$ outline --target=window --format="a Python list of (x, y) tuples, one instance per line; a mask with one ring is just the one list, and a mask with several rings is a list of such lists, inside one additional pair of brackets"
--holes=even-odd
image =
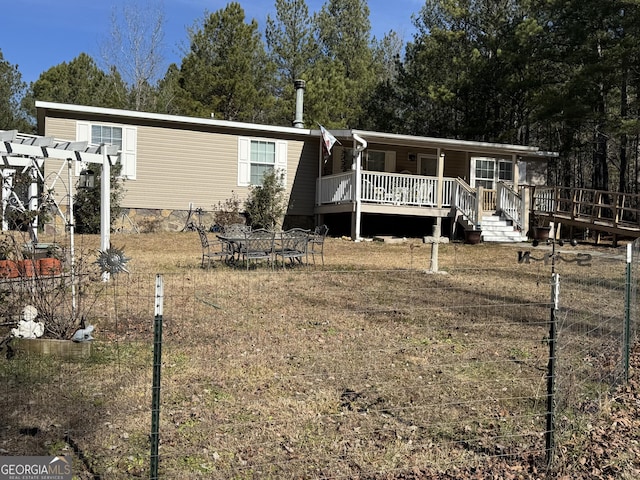
[(495, 161), (492, 159), (476, 159), (475, 164), (475, 186), (481, 186), (488, 189), (493, 189), (494, 175), (494, 171)]
[(501, 181), (508, 183), (513, 183), (514, 168), (513, 161), (509, 160), (481, 157), (476, 157), (471, 159), (472, 163), (472, 171), (473, 175), (472, 182), (473, 187), (481, 186), (487, 189), (495, 189), (498, 182)]
[[(396, 164), (396, 151), (380, 151), (367, 149), (361, 153), (361, 168), (368, 171), (389, 172), (394, 172)], [(333, 173), (345, 172), (350, 171), (353, 167), (357, 155), (353, 148), (339, 146), (334, 148), (333, 160), (334, 158), (333, 169)]]
[(368, 151), (366, 156), (364, 169), (371, 171), (376, 171), (385, 172), (385, 152), (381, 151)]
[(285, 175), (284, 181), (286, 185), (287, 161), (287, 142), (278, 140), (258, 139), (239, 137), (238, 142), (238, 186), (261, 185), (264, 173), (269, 170), (276, 169)]
[(499, 180), (508, 183), (513, 183), (513, 162), (511, 161), (499, 160)]
[(261, 185), (264, 173), (275, 168), (275, 142), (251, 140), (250, 147), (250, 181), (251, 185)]
[[(76, 139), (79, 141), (86, 141), (92, 144), (99, 144), (104, 143), (118, 146), (119, 152), (119, 157), (121, 165), (120, 176), (129, 179), (136, 179), (137, 139), (137, 128), (133, 126), (100, 124), (101, 123), (76, 122)], [(81, 169), (90, 167), (86, 165), (77, 165), (76, 172), (77, 176)]]
[(103, 144), (101, 143), (117, 145), (119, 150), (122, 150), (122, 127), (117, 127), (101, 125), (91, 125), (91, 143), (96, 144)]

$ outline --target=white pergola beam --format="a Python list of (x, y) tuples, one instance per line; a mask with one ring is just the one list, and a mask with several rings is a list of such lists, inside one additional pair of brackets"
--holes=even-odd
[(5, 141), (14, 142), (17, 137), (18, 130), (9, 130), (7, 131), (0, 131), (0, 141), (5, 142)]
[[(103, 165), (103, 181), (101, 187), (101, 248), (105, 251), (110, 247), (110, 167), (118, 160), (118, 147), (113, 145), (90, 145), (85, 141), (81, 142), (56, 140), (52, 137), (39, 136), (20, 134), (16, 130), (4, 131), (0, 130), (0, 168), (19, 167), (27, 168), (37, 166), (41, 168), (45, 159), (50, 158), (66, 161), (69, 169), (69, 183), (71, 183), (71, 166), (73, 161)], [(37, 191), (34, 172), (32, 170), (34, 181), (30, 186), (30, 210), (37, 210)], [(35, 219), (32, 228), (32, 239), (37, 242), (37, 219)], [(103, 279), (108, 281), (108, 275)]]
[[(74, 159), (81, 162), (97, 164), (103, 164), (105, 158), (102, 145), (90, 145), (85, 141), (68, 141), (56, 140), (52, 137), (21, 135), (16, 130), (0, 131), (0, 153), (3, 157), (3, 162), (12, 166), (26, 166), (21, 160), (15, 160), (21, 157), (42, 158), (52, 158), (62, 160)], [(106, 156), (113, 164), (114, 160), (108, 157), (118, 156), (118, 147), (113, 145), (106, 145)]]

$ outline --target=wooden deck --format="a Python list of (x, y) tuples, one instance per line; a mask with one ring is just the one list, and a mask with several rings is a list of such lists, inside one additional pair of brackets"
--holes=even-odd
[(355, 215), (370, 213), (387, 215), (429, 217), (451, 217), (462, 224), (465, 229), (480, 226), (484, 214), (498, 212), (520, 230), (527, 231), (530, 227), (532, 218), (544, 224), (548, 223), (597, 232), (596, 241), (603, 234), (613, 235), (615, 243), (618, 238), (640, 238), (640, 195), (582, 188), (526, 186), (517, 189), (500, 182), (496, 190), (472, 188), (460, 179), (363, 171), (359, 183), (354, 172), (347, 172), (318, 178), (315, 213), (319, 215), (350, 212)]
[(579, 188), (557, 187), (536, 187), (533, 196), (532, 211), (535, 216), (547, 222), (552, 222), (566, 226), (593, 230), (600, 234), (605, 233), (613, 235), (614, 239), (618, 237), (640, 238), (640, 195)]

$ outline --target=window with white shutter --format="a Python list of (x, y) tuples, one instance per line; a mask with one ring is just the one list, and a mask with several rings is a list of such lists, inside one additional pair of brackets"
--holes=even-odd
[[(98, 145), (103, 143), (117, 146), (119, 151), (119, 156), (121, 164), (121, 176), (132, 180), (136, 178), (137, 136), (137, 128), (132, 126), (113, 125), (107, 124), (83, 122), (78, 121), (76, 124), (76, 140), (81, 141), (88, 141), (89, 143)], [(76, 165), (76, 174), (78, 174), (82, 168), (89, 168), (85, 165)]]
[(262, 139), (255, 139), (243, 137), (239, 137), (238, 142), (238, 186), (261, 185), (263, 177), (266, 172), (274, 169), (283, 174), (286, 185), (287, 165), (287, 142)]

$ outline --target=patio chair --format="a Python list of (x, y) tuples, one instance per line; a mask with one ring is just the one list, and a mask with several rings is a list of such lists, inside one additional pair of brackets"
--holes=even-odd
[(280, 233), (278, 237), (278, 245), (275, 251), (275, 259), (282, 258), (282, 268), (284, 269), (287, 260), (288, 258), (293, 266), (297, 260), (301, 265), (303, 262), (303, 258), (308, 264), (308, 254), (309, 230), (294, 228)]
[(202, 251), (202, 258), (201, 267), (205, 268), (205, 258), (207, 261), (207, 268), (210, 268), (211, 260), (214, 259), (228, 261), (232, 254), (228, 244), (226, 242), (218, 241), (211, 243), (208, 238), (206, 231), (201, 227), (197, 228), (201, 243)]
[(229, 237), (237, 236), (241, 236), (251, 231), (251, 226), (245, 224), (241, 224), (231, 224), (224, 227), (224, 232), (225, 236), (231, 236)]
[(324, 247), (325, 239), (327, 235), (329, 230), (327, 226), (323, 224), (324, 225), (317, 226), (309, 237), (308, 248), (308, 254), (311, 255), (314, 264), (315, 266), (315, 255), (320, 255), (322, 262), (323, 267), (324, 265)]
[(245, 233), (244, 239), (239, 247), (239, 256), (246, 264), (247, 271), (252, 260), (257, 263), (258, 260), (266, 260), (273, 269), (274, 259), (275, 233), (264, 229), (258, 229)]

